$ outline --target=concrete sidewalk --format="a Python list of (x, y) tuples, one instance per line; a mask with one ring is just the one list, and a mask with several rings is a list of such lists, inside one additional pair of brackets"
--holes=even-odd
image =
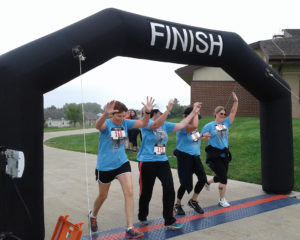
[[(62, 215), (70, 214), (69, 221), (75, 224), (82, 221), (86, 223), (83, 226), (84, 234), (89, 234), (87, 216), (88, 210), (92, 208), (94, 200), (98, 192), (98, 187), (95, 181), (94, 172), (97, 156), (90, 154), (86, 154), (52, 148), (44, 146), (44, 184), (45, 234), (45, 239), (51, 239), (58, 217)], [(251, 239), (293, 240), (300, 239), (300, 204), (295, 204), (290, 206), (234, 221), (175, 237), (174, 239), (231, 240)], [(109, 195), (100, 212), (98, 218), (99, 231), (103, 231), (125, 225), (124, 200), (121, 188), (119, 183), (116, 179), (111, 185)], [(229, 180), (228, 184), (227, 197), (228, 201), (232, 201), (265, 194), (260, 185)], [(162, 189), (159, 181), (157, 179), (153, 192), (153, 196), (150, 205), (150, 210), (149, 219), (162, 217)], [(210, 206), (218, 203), (218, 193), (217, 184), (213, 184), (209, 193), (205, 189), (201, 192), (199, 200), (202, 207)], [(138, 178), (139, 174), (136, 162), (131, 162), (134, 191), (135, 207), (134, 222), (138, 222), (137, 215), (138, 198), (139, 190)], [(74, 131), (45, 133), (44, 140), (58, 136), (75, 134), (79, 134), (83, 132), (82, 130)], [(172, 170), (176, 191), (179, 185), (176, 169)], [(191, 196), (186, 194), (183, 199), (184, 209), (188, 211), (191, 209), (187, 206), (187, 202)], [(300, 193), (292, 191), (291, 195), (295, 195), (300, 199)], [(86, 132), (94, 132), (94, 129), (87, 129)]]

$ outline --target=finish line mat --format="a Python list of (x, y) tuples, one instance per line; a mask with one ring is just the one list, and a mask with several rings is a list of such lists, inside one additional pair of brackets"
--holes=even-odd
[[(221, 224), (237, 220), (262, 213), (299, 203), (300, 203), (300, 200), (295, 197), (289, 197), (285, 195), (277, 195), (267, 194), (230, 202), (231, 206), (227, 208), (223, 208), (217, 205), (204, 208), (205, 214), (197, 214), (194, 210), (186, 211), (186, 216), (176, 216), (178, 222), (184, 223), (183, 228), (178, 230), (166, 230), (164, 227), (164, 222), (163, 218), (151, 219), (149, 225), (145, 227), (138, 223), (134, 224), (136, 229), (145, 233), (144, 239), (148, 240), (151, 239), (160, 240), (175, 237), (184, 234), (215, 226)], [(102, 232), (92, 233), (92, 240), (110, 240), (125, 239), (125, 227), (120, 227)], [(81, 240), (90, 240), (90, 234), (82, 236)]]

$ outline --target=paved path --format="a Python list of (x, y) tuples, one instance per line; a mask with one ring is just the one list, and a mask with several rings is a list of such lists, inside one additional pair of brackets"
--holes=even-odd
[[(83, 226), (84, 234), (88, 233), (87, 215), (88, 209), (92, 209), (93, 202), (98, 192), (98, 188), (94, 178), (94, 170), (96, 163), (96, 155), (80, 153), (52, 148), (44, 146), (44, 178), (45, 228), (46, 234), (45, 239), (51, 239), (52, 234), (59, 216), (62, 215), (70, 214), (69, 220), (73, 223), (77, 223), (81, 221), (86, 222)], [(263, 240), (293, 240), (300, 239), (300, 204), (295, 204), (290, 206), (267, 212), (253, 216), (207, 228), (200, 231), (190, 233), (173, 238), (173, 239), (216, 240), (254, 240), (258, 239)], [(121, 188), (118, 181), (114, 181), (111, 186), (108, 198), (100, 212), (98, 219), (99, 227), (101, 231), (107, 230), (125, 225), (124, 208), (124, 201)], [(260, 185), (229, 180), (228, 184), (227, 197), (229, 201), (233, 201), (265, 194)], [(150, 212), (149, 219), (161, 217), (162, 213), (162, 200), (161, 187), (159, 181), (156, 181), (150, 206)], [(204, 207), (211, 206), (217, 203), (218, 190), (216, 184), (211, 187), (211, 191), (208, 192), (204, 190), (200, 195), (200, 204)], [(134, 188), (135, 210), (137, 208), (139, 188), (138, 181), (138, 170), (136, 162), (131, 162)], [(44, 140), (58, 136), (77, 134), (82, 133), (82, 130), (74, 131), (45, 133)], [(176, 170), (172, 170), (176, 190), (179, 185)], [(190, 210), (186, 203), (191, 196), (185, 195), (183, 201), (184, 209)], [(292, 192), (291, 194), (297, 195), (300, 200), (300, 193), (296, 192)], [(86, 132), (94, 132), (94, 129), (87, 129)], [(134, 221), (137, 222), (136, 211)]]

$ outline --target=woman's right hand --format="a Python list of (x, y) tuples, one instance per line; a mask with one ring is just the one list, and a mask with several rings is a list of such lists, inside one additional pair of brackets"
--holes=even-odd
[(173, 107), (174, 103), (174, 99), (170, 99), (172, 100), (169, 100), (167, 108), (167, 111), (170, 113)]
[(119, 111), (114, 109), (114, 107), (116, 102), (117, 101), (113, 100), (108, 103), (107, 104), (105, 109), (105, 113), (108, 115), (110, 115), (116, 112), (117, 112)]
[(195, 102), (193, 106), (193, 111), (196, 115), (197, 114), (199, 113), (202, 106), (202, 102)]

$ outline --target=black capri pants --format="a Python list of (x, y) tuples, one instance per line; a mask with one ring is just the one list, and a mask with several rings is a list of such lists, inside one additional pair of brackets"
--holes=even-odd
[(196, 156), (185, 153), (176, 149), (174, 152), (177, 158), (178, 174), (180, 182), (180, 187), (178, 190), (177, 198), (181, 200), (183, 196), (186, 189), (189, 194), (193, 188), (193, 174), (196, 174), (198, 180), (195, 186), (194, 191), (196, 194), (199, 194), (207, 181), (207, 179), (205, 171), (201, 161), (200, 156)]
[(210, 159), (211, 160), (207, 161), (207, 164), (211, 170), (215, 173), (215, 175), (213, 179), (215, 183), (219, 182), (223, 184), (227, 184), (228, 177), (227, 176), (229, 163), (228, 159), (220, 157), (216, 157), (218, 158)]

